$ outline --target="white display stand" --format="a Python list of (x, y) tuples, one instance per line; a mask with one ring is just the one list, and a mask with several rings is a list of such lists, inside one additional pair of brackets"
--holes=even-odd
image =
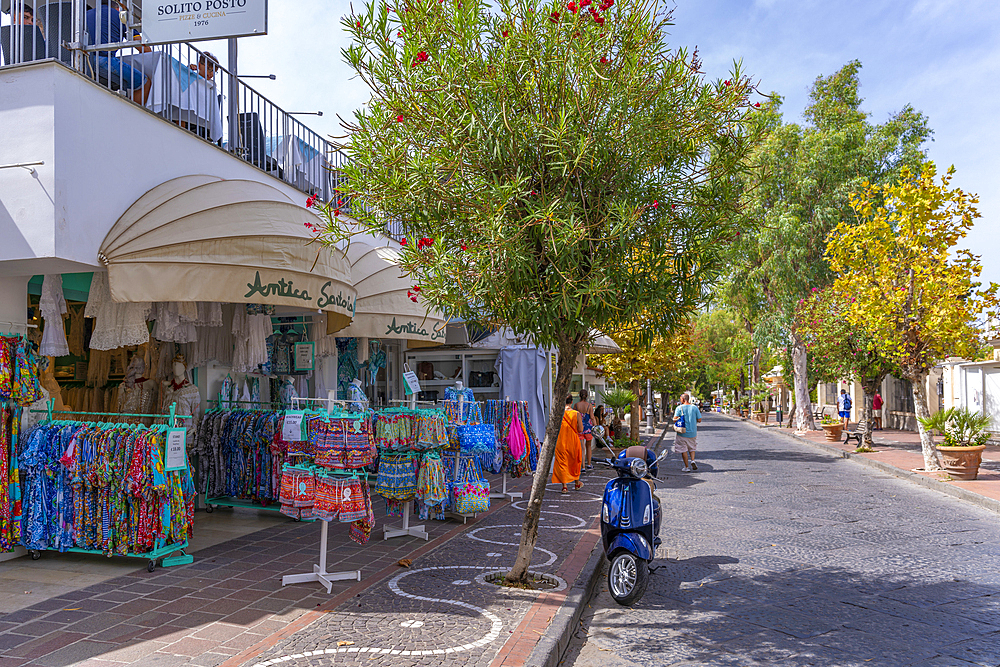
[(403, 505), (402, 527), (394, 528), (384, 525), (384, 540), (405, 536), (412, 536), (428, 540), (429, 536), (425, 529), (425, 525), (413, 526), (409, 526), (409, 520), (413, 510), (413, 500), (406, 500)]
[(512, 501), (516, 499), (523, 499), (523, 493), (519, 492), (507, 492), (507, 485), (508, 477), (505, 470), (502, 475), (502, 489), (498, 492), (491, 492), (489, 496), (490, 499), (504, 499)]
[(329, 525), (327, 521), (321, 521), (321, 531), (319, 565), (313, 565), (313, 572), (309, 573), (286, 575), (282, 577), (282, 585), (312, 582), (318, 582), (326, 588), (327, 594), (332, 592), (332, 583), (336, 581), (351, 580), (361, 581), (362, 577), (361, 570), (338, 572), (331, 573), (326, 571), (327, 563), (328, 533)]

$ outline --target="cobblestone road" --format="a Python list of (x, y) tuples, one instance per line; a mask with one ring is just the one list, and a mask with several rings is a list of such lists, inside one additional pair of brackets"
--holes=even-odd
[(967, 503), (820, 453), (794, 441), (717, 415), (709, 415), (699, 430), (698, 473), (681, 473), (677, 455), (665, 462), (663, 545), (645, 597), (631, 610), (616, 606), (603, 582), (563, 663), (567, 667), (617, 667), (627, 665), (865, 665), (1000, 665), (1000, 516)]
[[(395, 667), (451, 665), (487, 667), (537, 598), (538, 592), (512, 590), (484, 582), (483, 574), (509, 567), (516, 553), (525, 503), (519, 500), (482, 520), (475, 528), (418, 559), (388, 581), (343, 604), (247, 663), (246, 667), (315, 667), (337, 664), (391, 665)], [(584, 477), (585, 489), (565, 495), (558, 494), (558, 485), (550, 485), (543, 504), (538, 542), (531, 570), (553, 575), (597, 515), (607, 473), (589, 473)]]

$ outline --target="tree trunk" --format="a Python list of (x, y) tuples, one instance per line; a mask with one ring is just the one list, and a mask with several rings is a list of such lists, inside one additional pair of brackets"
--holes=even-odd
[(930, 413), (925, 392), (924, 384), (927, 377), (927, 371), (911, 374), (906, 374), (906, 379), (911, 382), (915, 411), (917, 418), (917, 424), (921, 442), (921, 447), (924, 458), (924, 469), (930, 471), (943, 469), (939, 453), (933, 443), (933, 435), (920, 422), (921, 417), (925, 419), (930, 418)]
[(667, 414), (668, 406), (669, 402), (667, 394), (665, 392), (661, 394), (661, 410), (660, 421), (666, 421), (668, 417), (667, 418)]
[(523, 520), (521, 536), (517, 555), (513, 566), (507, 577), (508, 583), (521, 584), (528, 584), (528, 571), (537, 538), (541, 505), (550, 476), (550, 470), (564, 414), (565, 398), (568, 394), (577, 357), (582, 349), (582, 343), (579, 339), (560, 342), (559, 349), (559, 357), (553, 391), (553, 401), (543, 443), (539, 452), (537, 464), (532, 483), (530, 495)]
[(631, 380), (630, 389), (636, 397), (631, 406), (630, 429), (630, 439), (635, 440), (639, 439), (639, 433), (641, 417), (640, 414), (641, 409), (640, 407), (642, 398), (640, 381), (637, 379)]
[(812, 430), (816, 428), (812, 414), (807, 374), (807, 353), (804, 341), (794, 332), (791, 336), (793, 374), (796, 410), (796, 429), (800, 431)]
[(874, 446), (872, 434), (873, 432), (874, 412), (873, 401), (874, 395), (882, 383), (884, 376), (880, 376), (876, 378), (862, 379), (861, 383), (864, 391), (863, 418), (866, 424), (862, 439), (862, 447), (872, 449)]
[(787, 428), (793, 428), (794, 419), (796, 412), (796, 404), (793, 400), (791, 405), (789, 411), (787, 422)]
[(760, 362), (762, 355), (762, 349), (759, 347), (755, 347), (752, 357), (752, 376), (750, 380), (751, 385), (758, 383), (761, 378)]

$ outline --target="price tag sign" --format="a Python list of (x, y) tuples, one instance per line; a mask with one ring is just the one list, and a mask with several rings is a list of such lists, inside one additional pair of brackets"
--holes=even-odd
[(308, 371), (315, 370), (315, 342), (301, 342), (294, 344), (294, 367), (296, 371)]
[(185, 428), (167, 428), (166, 445), (165, 470), (170, 471), (183, 470), (187, 468), (186, 453), (186, 436), (187, 432)]
[(421, 392), (419, 381), (415, 372), (411, 371), (407, 371), (403, 373), (404, 385), (404, 392), (408, 395)]
[(296, 442), (306, 440), (303, 436), (303, 428), (305, 415), (304, 411), (294, 411), (290, 410), (285, 412), (282, 427), (282, 439), (288, 442)]

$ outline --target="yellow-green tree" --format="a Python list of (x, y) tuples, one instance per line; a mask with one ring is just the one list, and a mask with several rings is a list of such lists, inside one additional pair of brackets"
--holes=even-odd
[[(994, 317), (998, 303), (996, 283), (984, 288), (977, 279), (981, 272), (980, 258), (968, 250), (955, 248), (979, 216), (976, 206), (978, 198), (950, 185), (955, 167), (937, 180), (934, 162), (926, 162), (918, 173), (904, 167), (897, 183), (881, 186), (866, 183), (861, 192), (851, 196), (851, 206), (857, 217), (856, 223), (841, 222), (829, 235), (826, 256), (836, 276), (835, 289), (849, 296), (845, 314), (851, 322), (864, 329), (881, 354), (898, 365), (903, 376), (912, 383), (915, 410), (918, 418), (930, 417), (924, 383), (932, 365), (949, 356), (971, 356), (982, 346), (983, 318)], [(930, 433), (920, 424), (919, 429), (926, 469), (940, 469), (940, 461)]]
[(601, 369), (604, 375), (616, 383), (629, 385), (630, 389), (636, 396), (631, 409), (631, 438), (635, 439), (639, 437), (640, 404), (644, 381), (650, 379), (660, 385), (667, 381), (672, 387), (691, 380), (690, 373), (690, 326), (683, 326), (669, 336), (656, 336), (648, 343), (633, 332), (621, 332), (610, 335), (622, 349), (621, 354), (588, 355), (588, 364)]

